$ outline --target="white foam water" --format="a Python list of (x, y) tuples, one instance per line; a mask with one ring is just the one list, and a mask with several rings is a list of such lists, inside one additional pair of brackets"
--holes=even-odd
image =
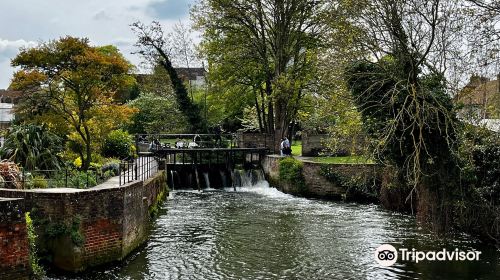
[(266, 181), (262, 181), (258, 182), (254, 185), (250, 187), (245, 187), (237, 188), (237, 191), (242, 192), (255, 193), (269, 198), (280, 199), (294, 200), (299, 198), (297, 198), (292, 195), (284, 193), (273, 187), (270, 187), (268, 182)]
[(235, 179), (236, 188), (225, 188), (226, 191), (231, 192), (244, 192), (255, 193), (267, 197), (271, 198), (284, 199), (298, 199), (291, 195), (282, 192), (275, 188), (270, 186), (268, 182), (266, 181), (262, 170), (235, 170), (234, 172), (236, 181)]

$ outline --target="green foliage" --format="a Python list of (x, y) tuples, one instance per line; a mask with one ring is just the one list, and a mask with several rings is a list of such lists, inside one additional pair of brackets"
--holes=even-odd
[(289, 184), (299, 193), (303, 193), (305, 190), (305, 179), (303, 173), (302, 174), (303, 168), (303, 163), (300, 161), (292, 157), (286, 157), (281, 159), (279, 163), (279, 180)]
[(68, 187), (78, 188), (83, 189), (92, 187), (97, 185), (97, 176), (98, 175), (93, 172), (89, 171), (72, 171), (69, 176), (68, 179)]
[(133, 123), (128, 126), (128, 131), (135, 134), (141, 134), (146, 133), (150, 134), (169, 133), (180, 133), (187, 132), (188, 123), (184, 115), (179, 111), (177, 103), (171, 98), (150, 93), (142, 93), (138, 98), (128, 103), (129, 107), (130, 106), (139, 110), (132, 118)]
[(45, 126), (40, 126), (28, 124), (11, 127), (6, 137), (4, 146), (0, 150), (0, 156), (4, 159), (11, 159), (28, 170), (41, 169), (57, 169), (61, 166), (61, 161), (58, 155), (62, 150), (62, 141), (59, 137), (47, 130)]
[(113, 161), (115, 162), (110, 162), (103, 165), (102, 164), (101, 171), (105, 174), (107, 173), (113, 176), (115, 176), (119, 174), (119, 161)]
[(380, 183), (376, 178), (371, 178), (363, 174), (351, 174), (340, 172), (329, 166), (323, 165), (321, 167), (320, 174), (326, 178), (331, 182), (340, 186), (346, 188), (346, 193), (344, 199), (349, 200), (354, 200), (358, 202), (364, 201), (369, 202), (378, 202)]
[(44, 189), (48, 187), (48, 183), (44, 176), (38, 175), (40, 176), (35, 176), (33, 179), (33, 183), (32, 188), (37, 189)]
[(109, 157), (113, 157), (121, 159), (129, 158), (134, 156), (133, 151), (134, 143), (129, 133), (120, 129), (116, 130), (110, 132), (106, 138), (103, 145), (102, 152), (104, 156)]
[(158, 216), (159, 210), (159, 204), (164, 200), (166, 191), (162, 189), (157, 195), (156, 199), (153, 203), (149, 209), (149, 213), (151, 218), (154, 218)]
[(347, 156), (343, 157), (317, 157), (311, 158), (314, 162), (330, 164), (373, 164), (372, 160), (363, 156)]
[(479, 128), (468, 126), (465, 129), (464, 142), (462, 146), (462, 156), (466, 162), (466, 166), (463, 173), (467, 184), (474, 186), (474, 190), (481, 198), (483, 202), (490, 206), (496, 206), (500, 207), (500, 135), (483, 128)]
[[(312, 31), (324, 27), (319, 16), (327, 5), (323, 5), (316, 1), (300, 0), (262, 3), (258, 1), (243, 0), (239, 2), (220, 0), (213, 1), (200, 1), (193, 10), (196, 28), (203, 32), (203, 41), (200, 48), (208, 60), (210, 85), (209, 96), (210, 111), (215, 110), (219, 116), (224, 116), (221, 121), (236, 117), (243, 118), (243, 109), (249, 106), (255, 107), (254, 114), (257, 118), (245, 123), (264, 132), (271, 133), (278, 129), (279, 137), (287, 134), (290, 122), (295, 119), (303, 97), (312, 92), (307, 89), (314, 78), (319, 47), (323, 33)], [(273, 11), (282, 11), (278, 18)]]
[(200, 107), (190, 99), (188, 92), (183, 82), (172, 65), (172, 61), (168, 54), (168, 49), (166, 51), (162, 28), (159, 22), (153, 22), (150, 26), (146, 26), (140, 22), (136, 22), (131, 25), (133, 30), (138, 37), (138, 43), (135, 45), (142, 49), (139, 53), (141, 53), (149, 59), (153, 59), (161, 65), (168, 74), (174, 91), (177, 103), (181, 112), (183, 113), (191, 127), (192, 132), (202, 132), (206, 130), (206, 123), (202, 116)]
[(39, 259), (37, 255), (38, 250), (37, 249), (36, 242), (37, 236), (34, 228), (33, 221), (30, 216), (30, 212), (26, 212), (25, 215), (26, 224), (28, 237), (29, 248), (30, 252), (29, 255), (30, 265), (35, 279), (41, 279), (45, 276), (45, 272), (43, 268), (44, 267), (41, 267), (39, 263)]
[(15, 74), (12, 83), (12, 88), (22, 91), (25, 96), (16, 108), (16, 116), (26, 122), (33, 123), (47, 123), (50, 128), (68, 137), (71, 141), (78, 142), (72, 148), (82, 159), (82, 169), (87, 170), (92, 162), (92, 154), (97, 152), (101, 145), (100, 141), (113, 129), (128, 122), (130, 116), (134, 110), (115, 101), (115, 97), (135, 83), (135, 79), (128, 73), (133, 67), (114, 46), (91, 46), (88, 39), (68, 36), (60, 39), (39, 44), (35, 47), (29, 48), (22, 48), (18, 55), (12, 60), (12, 65), (20, 68)]
[(70, 221), (54, 223), (55, 222), (49, 222), (44, 225), (45, 229), (45, 233), (47, 237), (52, 239), (57, 238), (64, 236), (68, 236), (72, 241), (74, 245), (79, 247), (83, 246), (85, 240), (80, 230), (81, 222), (81, 217), (77, 215)]
[(416, 81), (407, 81), (407, 70), (405, 73), (405, 61), (392, 59), (383, 59), (376, 63), (360, 61), (353, 64), (346, 73), (347, 83), (362, 117), (364, 129), (374, 142), (375, 159), (398, 166), (412, 184), (416, 184), (423, 175), (434, 173), (441, 169), (451, 176), (450, 168), (458, 166), (454, 154), (457, 137), (456, 130), (457, 121), (453, 109), (451, 99), (446, 92), (444, 77), (435, 74), (419, 75)]

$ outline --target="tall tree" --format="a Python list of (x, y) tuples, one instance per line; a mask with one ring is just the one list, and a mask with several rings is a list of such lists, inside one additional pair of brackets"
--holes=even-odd
[(413, 187), (407, 200), (417, 198), (418, 203), (417, 216), (421, 222), (427, 223), (435, 229), (441, 231), (449, 229), (451, 225), (450, 199), (456, 189), (460, 172), (457, 157), (457, 146), (458, 124), (450, 97), (446, 89), (446, 60), (449, 49), (447, 33), (452, 30), (446, 17), (450, 14), (453, 3), (439, 0), (428, 1), (422, 0), (401, 1), (377, 0), (370, 2), (359, 21), (369, 36), (364, 43), (371, 52), (371, 57), (353, 64), (346, 73), (349, 88), (355, 98), (355, 102), (362, 115), (364, 125), (368, 133), (377, 141), (375, 149), (377, 159), (398, 169), (405, 182)]
[(254, 96), (252, 102), (256, 108), (263, 131), (275, 133), (277, 139), (288, 134), (291, 121), (295, 118), (313, 69), (317, 49), (319, 45), (321, 24), (318, 16), (324, 1), (296, 0), (241, 0), (235, 1), (213, 0), (201, 0), (194, 9), (193, 16), (197, 28), (203, 32), (202, 49), (207, 58), (210, 72), (222, 72), (221, 78), (232, 82), (237, 87), (245, 86)]
[(169, 40), (165, 38), (163, 30), (159, 22), (153, 22), (149, 27), (140, 22), (136, 22), (131, 25), (132, 29), (138, 37), (138, 40), (136, 44), (139, 53), (152, 63), (158, 63), (165, 69), (169, 76), (176, 96), (177, 102), (181, 111), (187, 118), (193, 132), (202, 132), (206, 130), (206, 121), (202, 118), (199, 106), (190, 99), (188, 95), (188, 92), (182, 80), (181, 80), (172, 64), (171, 56), (169, 48)]
[(115, 127), (121, 122), (125, 122), (133, 111), (125, 105), (121, 105), (114, 102), (114, 97), (116, 93), (133, 83), (134, 79), (129, 75), (132, 65), (112, 46), (96, 47), (90, 45), (88, 39), (65, 37), (54, 41), (43, 43), (36, 47), (21, 49), (20, 53), (12, 60), (12, 65), (22, 68), (14, 76), (12, 84), (13, 88), (24, 92), (24, 101), (17, 109), (17, 114), (24, 117), (23, 119), (29, 122), (35, 120), (37, 115), (52, 116), (56, 123), (66, 126), (69, 134), (74, 133), (83, 145), (83, 150), (79, 152), (82, 159), (82, 168), (87, 170), (92, 160), (93, 144), (102, 136), (103, 129), (110, 126)]

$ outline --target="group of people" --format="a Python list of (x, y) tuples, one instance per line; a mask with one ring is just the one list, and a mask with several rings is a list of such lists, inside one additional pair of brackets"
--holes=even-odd
[(288, 137), (283, 137), (285, 138), (281, 138), (280, 143), (280, 155), (283, 156), (290, 156), (292, 155), (292, 151), (291, 147), (290, 142), (287, 138)]

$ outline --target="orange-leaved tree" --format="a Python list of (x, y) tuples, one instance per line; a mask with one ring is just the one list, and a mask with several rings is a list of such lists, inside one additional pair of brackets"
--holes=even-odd
[(14, 75), (11, 87), (24, 92), (23, 100), (16, 110), (16, 115), (26, 122), (44, 122), (67, 135), (75, 135), (82, 148), (78, 152), (82, 160), (82, 169), (88, 169), (92, 160), (92, 154), (105, 134), (130, 119), (135, 110), (115, 101), (116, 94), (135, 83), (134, 79), (130, 74), (132, 66), (114, 46), (91, 46), (87, 38), (75, 38), (70, 36), (40, 44), (32, 48), (22, 48), (19, 53), (12, 61), (12, 66), (21, 67)]

